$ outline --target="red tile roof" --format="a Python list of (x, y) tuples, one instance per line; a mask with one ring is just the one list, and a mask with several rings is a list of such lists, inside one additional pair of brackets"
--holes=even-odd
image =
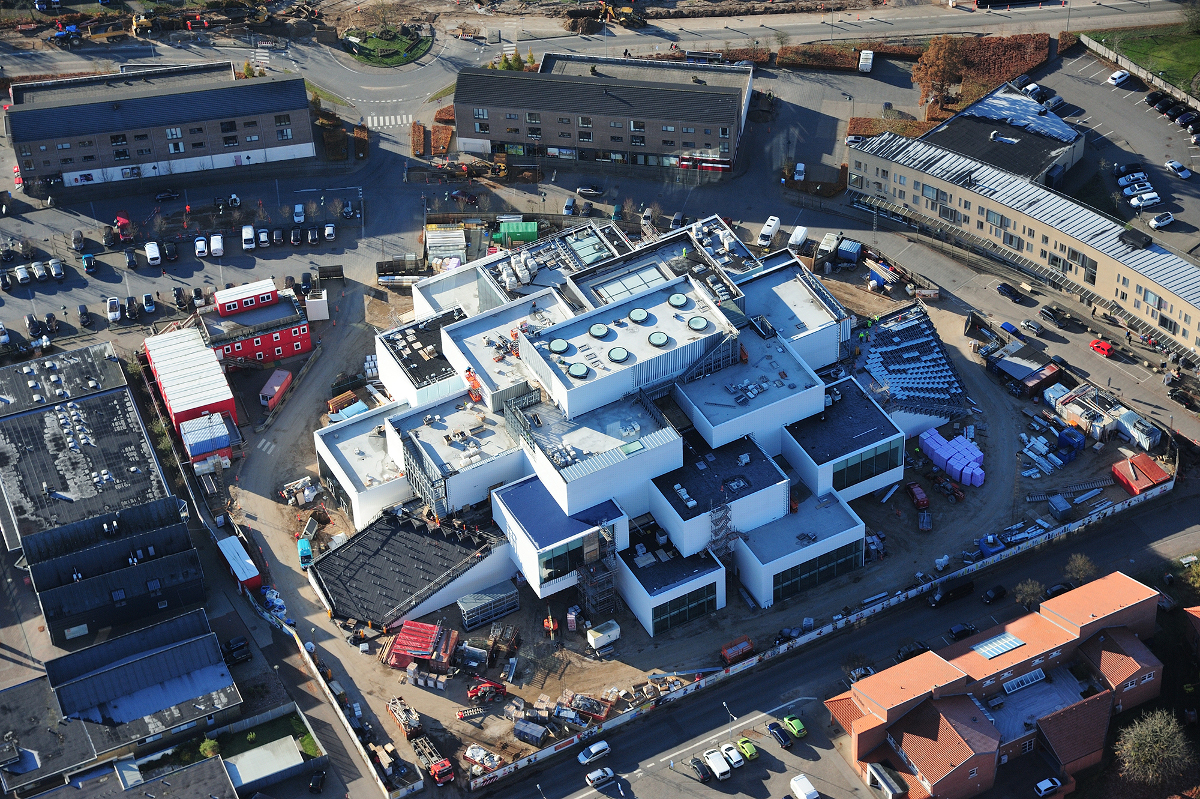
[(854, 683), (853, 689), (855, 693), (871, 700), (886, 708), (891, 708), (928, 693), (935, 687), (949, 684), (965, 676), (963, 671), (947, 662), (936, 653), (926, 652)]
[[(997, 750), (1000, 736), (993, 726), (990, 733), (983, 727), (991, 725), (967, 696), (958, 696), (942, 700), (928, 700), (920, 704), (889, 728), (889, 734), (925, 779), (934, 785), (974, 754)], [(984, 725), (970, 721), (972, 710), (977, 718), (984, 718)]]
[(878, 763), (883, 764), (885, 761), (890, 764), (892, 773), (900, 778), (908, 787), (907, 799), (928, 799), (931, 795), (918, 778), (903, 769), (903, 760), (892, 746), (885, 742), (860, 759), (860, 764)]
[(1069, 764), (1104, 748), (1112, 709), (1112, 692), (1104, 691), (1042, 718), (1037, 722), (1060, 763)]
[(854, 722), (865, 715), (861, 709), (854, 700), (851, 690), (825, 701), (825, 705), (834, 719), (845, 732), (850, 733)]
[(1195, 636), (1200, 637), (1200, 606), (1184, 608), (1184, 610)]
[(1120, 572), (1114, 572), (1040, 604), (1041, 611), (1050, 613), (1049, 618), (1061, 617), (1065, 621), (1078, 627), (1083, 627), (1105, 617), (1150, 598), (1157, 600), (1157, 592)]
[(1090, 638), (1080, 646), (1080, 651), (1101, 673), (1111, 688), (1118, 688), (1144, 668), (1151, 667), (1161, 671), (1162, 664), (1144, 644), (1125, 627), (1117, 627), (1105, 629)]
[[(981, 680), (1008, 669), (1028, 659), (1043, 655), (1074, 641), (1076, 636), (1073, 632), (1064, 629), (1049, 619), (1037, 613), (1031, 613), (1019, 617), (941, 649), (938, 654), (953, 665), (970, 675), (974, 680)], [(973, 646), (1006, 632), (1025, 644), (989, 660), (973, 650)]]

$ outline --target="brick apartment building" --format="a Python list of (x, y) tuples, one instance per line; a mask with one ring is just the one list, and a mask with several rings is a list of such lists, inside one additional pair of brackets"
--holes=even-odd
[(1162, 664), (1142, 642), (1153, 634), (1158, 593), (1118, 571), (1042, 604), (1039, 610), (977, 634), (937, 652), (926, 652), (853, 684), (852, 689), (825, 702), (833, 721), (850, 737), (849, 760), (864, 781), (888, 794), (955, 799), (976, 795), (993, 787), (998, 766), (1017, 756), (1041, 749), (1048, 759), (1047, 776), (1057, 776), (1071, 789), (1073, 774), (1101, 759), (1110, 716), (1155, 698), (1160, 692)]
[(228, 367), (252, 361), (273, 361), (312, 351), (312, 339), (306, 312), (292, 290), (278, 290), (272, 280), (268, 279), (217, 291), (214, 295), (214, 306), (201, 313), (201, 334), (205, 342)]
[(4, 132), (13, 148), (23, 181), (70, 187), (315, 157), (307, 91), (302, 76), (285, 75), (236, 80), (232, 62), (213, 63), (14, 84), (9, 89), (11, 104), (4, 117)]
[(486, 157), (500, 156), (515, 164), (533, 164), (535, 159), (557, 159), (591, 163), (610, 168), (619, 166), (644, 167), (646, 173), (662, 170), (694, 170), (718, 175), (733, 170), (751, 96), (752, 68), (745, 67), (635, 59), (546, 54), (537, 73), (467, 68), (459, 73), (454, 100), (459, 150)]

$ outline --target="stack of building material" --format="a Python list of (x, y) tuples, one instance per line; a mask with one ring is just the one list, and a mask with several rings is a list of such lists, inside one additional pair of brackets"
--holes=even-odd
[(935, 429), (930, 429), (918, 437), (922, 450), (938, 468), (943, 470), (953, 479), (964, 485), (982, 486), (986, 475), (982, 467), (983, 454), (976, 444), (963, 436), (959, 436), (949, 441), (945, 440)]

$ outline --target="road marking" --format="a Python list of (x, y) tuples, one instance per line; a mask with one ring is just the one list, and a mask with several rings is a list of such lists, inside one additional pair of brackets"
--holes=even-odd
[(270, 455), (278, 448), (278, 445), (263, 438), (257, 446), (256, 449), (262, 450), (264, 453)]
[[(757, 713), (751, 716), (738, 717), (737, 724), (743, 726), (752, 724), (762, 718), (768, 717), (780, 710), (803, 701), (811, 701), (813, 697), (800, 697), (779, 705), (764, 712)], [(693, 744), (683, 748), (659, 760), (660, 765), (683, 753), (696, 748), (698, 744)], [(723, 733), (719, 732), (699, 742), (699, 746), (718, 739)]]
[(404, 125), (410, 125), (413, 121), (413, 115), (409, 114), (401, 115), (372, 115), (367, 117), (367, 127), (374, 129), (397, 127)]

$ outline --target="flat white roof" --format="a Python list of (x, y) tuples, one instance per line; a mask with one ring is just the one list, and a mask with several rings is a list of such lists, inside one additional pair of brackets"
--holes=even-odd
[(205, 344), (198, 328), (187, 328), (145, 338), (145, 347), (161, 390), (173, 413), (177, 413), (196, 408), (202, 408), (233, 398), (228, 382), (214, 351)]
[(570, 309), (552, 290), (547, 289), (528, 297), (444, 327), (442, 331), (444, 350), (447, 339), (468, 361), (472, 370), (490, 385), (493, 391), (499, 391), (534, 377), (531, 371), (526, 369), (519, 358), (508, 357), (496, 362), (496, 342), (511, 341), (511, 331), (516, 330), (530, 336), (539, 331), (571, 319), (573, 315)]
[(765, 315), (780, 336), (790, 340), (796, 340), (846, 317), (846, 310), (828, 292), (820, 293), (819, 278), (808, 273), (797, 262), (790, 266), (783, 266), (740, 283), (739, 287), (745, 295), (748, 316)]
[(517, 444), (509, 437), (503, 416), (488, 412), (485, 406), (472, 402), (464, 391), (437, 404), (403, 411), (390, 417), (388, 421), (401, 435), (414, 430), (427, 457), (441, 468), (443, 476), (465, 468), (461, 458), (474, 449), (486, 460), (514, 448)]
[(214, 303), (219, 307), (228, 302), (240, 301), (244, 298), (255, 297), (270, 292), (274, 292), (276, 288), (273, 279), (264, 279), (250, 283), (216, 291), (214, 295)]
[(825, 542), (862, 524), (861, 520), (852, 509), (833, 493), (820, 498), (813, 494), (802, 484), (793, 484), (793, 490), (802, 492), (804, 496), (796, 513), (791, 513), (746, 533), (746, 545), (761, 564), (767, 565), (797, 551), (811, 547), (815, 557), (828, 551), (829, 547)]
[(403, 470), (388, 451), (386, 437), (374, 431), (388, 419), (409, 408), (406, 402), (396, 401), (316, 431), (316, 435), (324, 444), (333, 458), (353, 484), (356, 491), (361, 492), (403, 476)]

